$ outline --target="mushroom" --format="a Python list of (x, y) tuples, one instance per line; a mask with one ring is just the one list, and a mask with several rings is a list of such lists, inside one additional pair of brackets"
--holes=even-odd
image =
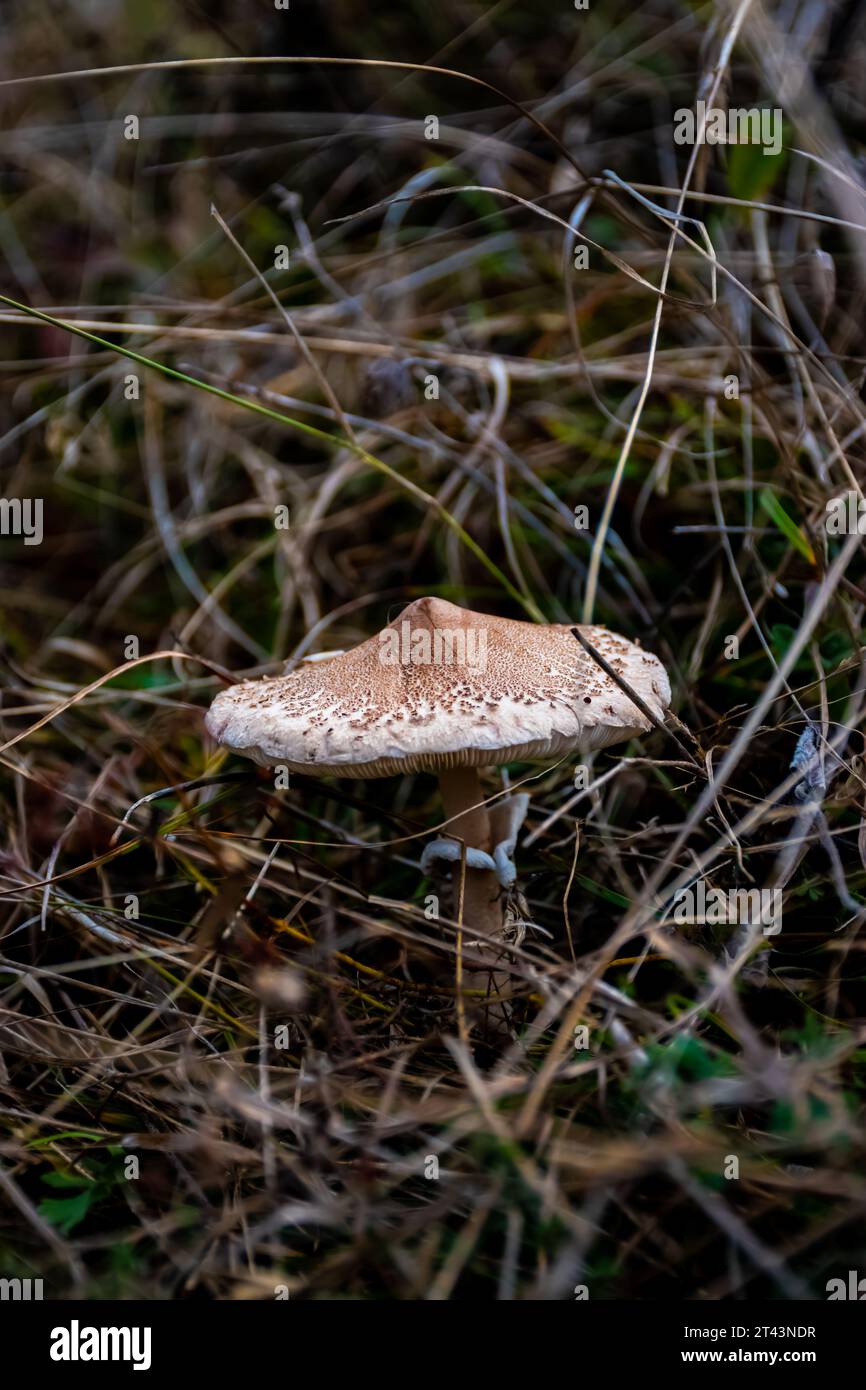
[(435, 597), (418, 598), (377, 635), (327, 661), (306, 664), (280, 677), (242, 681), (217, 695), (206, 718), (207, 729), (221, 743), (263, 765), (279, 764), (309, 775), (372, 778), (413, 771), (437, 773), (451, 840), (435, 840), (421, 861), (426, 871), (432, 857), (461, 861), (460, 840), (465, 846), (464, 925), (486, 939), (502, 931), (501, 889), (514, 881), (511, 859), (528, 798), (521, 796), (486, 809), (477, 770), (511, 762), (557, 759), (577, 750), (589, 753), (650, 729), (649, 713), (661, 721), (671, 698), (667, 674), (658, 659), (623, 637), (595, 625), (577, 629), (642, 703), (641, 709), (576, 640), (569, 625), (540, 625), (472, 612)]

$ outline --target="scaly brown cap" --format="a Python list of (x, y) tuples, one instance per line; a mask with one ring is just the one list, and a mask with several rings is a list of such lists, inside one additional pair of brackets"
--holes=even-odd
[[(366, 778), (411, 771), (497, 765), (516, 760), (546, 760), (623, 741), (651, 727), (645, 716), (579, 645), (566, 625), (537, 625), (469, 611), (436, 597), (418, 598), (378, 635), (331, 659), (306, 665), (283, 676), (241, 682), (217, 695), (206, 718), (207, 729), (219, 742), (263, 765), (281, 764), (308, 774)], [(658, 718), (663, 719), (671, 697), (668, 677), (658, 658), (604, 627), (588, 626), (579, 630)]]

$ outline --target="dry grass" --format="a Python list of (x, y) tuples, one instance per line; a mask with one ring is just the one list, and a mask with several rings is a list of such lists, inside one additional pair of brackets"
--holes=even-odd
[[(594, 4), (589, 11), (457, 3), (365, 16), (343, 2), (313, 8), (301, 40), (285, 14), (109, 3), (36, 11), (19, 0), (11, 8), (3, 76), (289, 52), (436, 64), (483, 80), (370, 66), (215, 64), (3, 86), (3, 294), (104, 340), (98, 344), (6, 305), (2, 418), (4, 496), (45, 499), (43, 544), (0, 538), (3, 669), (0, 898), (1, 1276), (43, 1276), (49, 1296), (254, 1298), (477, 1299), (657, 1298), (823, 1297), (826, 1279), (864, 1266), (864, 1043), (864, 569), (859, 538), (827, 535), (825, 504), (864, 480), (864, 360), (863, 21), (804, 5)], [(427, 920), (419, 852), (441, 816), (432, 778), (290, 784), (228, 759), (205, 738), (201, 714), (229, 672), (260, 673), (372, 634), (410, 599), (430, 592), (484, 611), (561, 622), (592, 616), (655, 650), (671, 671), (677, 724), (593, 761), (591, 791), (576, 798), (571, 764), (507, 769), (533, 796), (517, 859), (530, 928), (508, 958), (516, 1038), (507, 1048), (457, 1036), (455, 922)], [(785, 152), (675, 146), (672, 113), (696, 100), (784, 107)], [(700, 872), (716, 887), (781, 887), (783, 931), (675, 924), (672, 897)], [(824, 765), (804, 804), (790, 760), (807, 729)], [(809, 82), (789, 92), (786, 45), (805, 63)], [(174, 370), (174, 377), (117, 355), (114, 344)], [(142, 121), (137, 142), (122, 138), (130, 112)], [(291, 507), (291, 529), (273, 527), (278, 504)]]

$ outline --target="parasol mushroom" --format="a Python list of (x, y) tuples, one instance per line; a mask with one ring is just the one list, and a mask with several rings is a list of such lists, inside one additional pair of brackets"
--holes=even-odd
[(487, 812), (477, 770), (516, 761), (553, 760), (577, 750), (589, 753), (650, 729), (649, 713), (662, 720), (670, 700), (670, 683), (659, 660), (625, 638), (596, 625), (577, 629), (642, 703), (640, 709), (563, 625), (543, 626), (465, 610), (437, 597), (416, 599), (379, 634), (328, 660), (304, 665), (283, 676), (243, 681), (218, 694), (207, 716), (207, 729), (221, 743), (263, 765), (281, 764), (309, 775), (371, 778), (424, 770), (437, 774), (450, 838), (428, 846), (421, 864), (428, 870), (432, 858), (461, 860), (460, 839), (465, 845), (466, 869), (463, 916), (466, 927), (489, 939), (502, 931), (501, 889), (515, 878), (511, 857), (528, 798), (517, 796)]

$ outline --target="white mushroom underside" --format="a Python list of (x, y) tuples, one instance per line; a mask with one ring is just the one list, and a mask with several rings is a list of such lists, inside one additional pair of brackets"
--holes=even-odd
[(327, 776), (339, 776), (358, 779), (379, 777), (415, 771), (437, 772), (448, 768), (470, 766), (478, 767), (495, 766), (518, 761), (546, 761), (565, 756), (575, 751), (589, 752), (646, 731), (645, 726), (617, 734), (616, 738), (606, 737), (603, 729), (588, 730), (585, 736), (571, 737), (562, 736), (491, 748), (463, 746), (457, 749), (435, 753), (384, 753), (373, 761), (338, 760), (321, 763), (297, 762), (284, 753), (271, 751), (260, 745), (245, 747), (232, 743), (228, 744), (237, 753), (267, 767), (279, 764), (295, 772)]

